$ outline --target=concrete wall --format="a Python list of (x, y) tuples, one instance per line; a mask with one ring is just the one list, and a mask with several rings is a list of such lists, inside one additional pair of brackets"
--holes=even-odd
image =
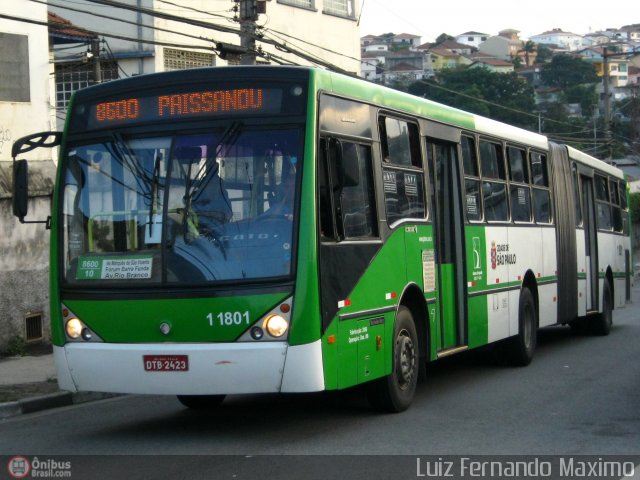
[[(25, 315), (42, 312), (45, 341), (49, 339), (49, 293), (48, 274), (49, 232), (41, 225), (22, 225), (12, 216), (11, 187), (12, 168), (11, 149), (13, 141), (25, 135), (51, 129), (52, 121), (49, 99), (52, 67), (49, 61), (48, 34), (46, 27), (0, 18), (0, 33), (25, 36), (28, 40), (29, 97), (22, 101), (0, 100), (0, 232), (0, 334), (0, 352), (6, 349), (8, 340), (15, 335), (25, 336)], [(52, 191), (54, 166), (52, 159), (53, 151), (43, 149), (27, 154), (33, 179), (30, 186), (29, 219), (44, 219), (50, 214), (50, 196)], [(13, 0), (9, 2), (2, 2), (1, 10), (4, 14), (47, 22), (47, 7), (27, 0)], [(4, 62), (11, 58), (5, 50)]]

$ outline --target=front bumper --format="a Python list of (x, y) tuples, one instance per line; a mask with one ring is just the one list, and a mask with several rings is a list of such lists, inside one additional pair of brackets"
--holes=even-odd
[[(88, 391), (145, 394), (172, 394), (197, 395), (319, 391), (324, 389), (324, 381), (320, 340), (311, 344), (290, 347), (286, 342), (211, 344), (120, 344), (98, 343), (69, 343), (62, 347), (54, 346), (54, 355), (60, 389), (72, 391)], [(144, 371), (143, 355), (189, 355), (189, 370), (177, 372), (154, 372)]]

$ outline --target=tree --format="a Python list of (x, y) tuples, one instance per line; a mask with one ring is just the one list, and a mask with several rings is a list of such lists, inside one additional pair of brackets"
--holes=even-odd
[(410, 93), (474, 113), (528, 129), (533, 129), (536, 125), (536, 119), (524, 112), (532, 112), (535, 108), (534, 95), (532, 87), (514, 73), (496, 73), (485, 69), (477, 68), (471, 69), (463, 67), (440, 72), (439, 83), (427, 81), (416, 82), (409, 87)]
[(436, 39), (435, 43), (438, 45), (447, 41), (455, 41), (455, 37), (452, 36), (446, 33), (441, 33)]
[(553, 53), (551, 49), (542, 44), (538, 44), (537, 47), (536, 63), (545, 63), (550, 61), (553, 57)]
[(523, 52), (525, 55), (525, 63), (528, 68), (531, 65), (530, 60), (530, 56), (534, 53), (536, 52), (536, 45), (533, 41), (529, 40), (523, 44), (523, 48), (517, 53)]
[(542, 68), (541, 77), (542, 82), (548, 86), (559, 87), (563, 89), (573, 85), (596, 83), (599, 81), (595, 68), (592, 64), (578, 58), (565, 54), (561, 54), (553, 57), (550, 63), (545, 64)]

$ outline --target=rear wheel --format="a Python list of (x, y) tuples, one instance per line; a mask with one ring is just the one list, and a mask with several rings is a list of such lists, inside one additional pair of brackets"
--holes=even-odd
[(191, 409), (201, 409), (214, 408), (221, 405), (225, 398), (225, 395), (178, 395), (177, 397), (180, 402), (185, 406)]
[(394, 327), (393, 346), (393, 363), (392, 372), (385, 377), (372, 382), (368, 385), (368, 395), (370, 403), (374, 408), (388, 412), (400, 412), (406, 410), (410, 405), (413, 399), (417, 383), (419, 368), (419, 358), (418, 339), (412, 314), (408, 308), (401, 306), (398, 311)]
[(612, 319), (613, 301), (611, 291), (608, 280), (605, 280), (603, 290), (603, 299), (602, 312), (591, 317), (590, 322), (590, 328), (593, 334), (605, 336), (609, 334), (612, 326)]
[(534, 355), (537, 342), (537, 321), (536, 308), (534, 298), (529, 288), (525, 287), (521, 291), (519, 303), (519, 330), (518, 335), (508, 340), (506, 353), (510, 364), (518, 366), (525, 366), (530, 363)]

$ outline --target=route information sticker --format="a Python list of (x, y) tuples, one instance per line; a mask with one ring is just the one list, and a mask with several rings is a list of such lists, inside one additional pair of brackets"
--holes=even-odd
[(152, 266), (153, 260), (152, 256), (132, 256), (130, 257), (80, 257), (78, 261), (78, 266), (76, 276), (76, 280), (119, 280), (142, 279), (150, 279), (152, 274)]

